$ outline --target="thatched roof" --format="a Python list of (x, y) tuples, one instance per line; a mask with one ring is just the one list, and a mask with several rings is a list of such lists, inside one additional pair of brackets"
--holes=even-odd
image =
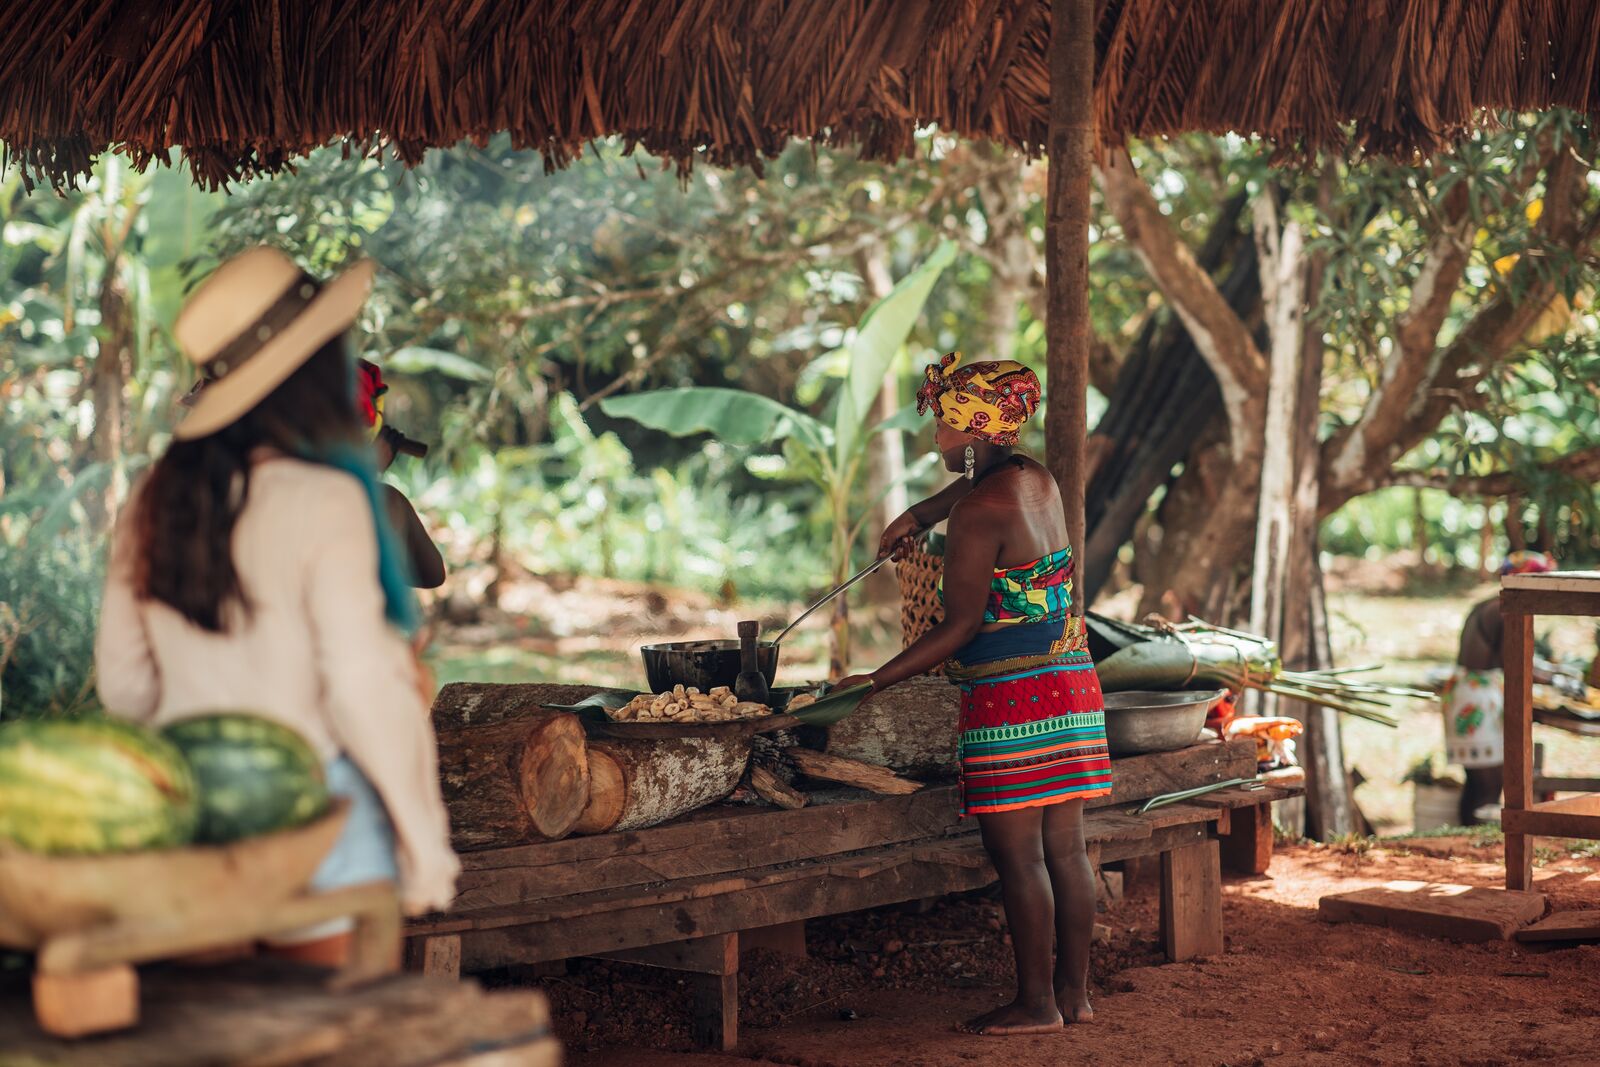
[[(872, 158), (907, 154), (922, 124), (1039, 152), (1047, 130), (1049, 0), (98, 0), (8, 0), (0, 35), (0, 139), (37, 173), (58, 181), (83, 172), (106, 145), (120, 146), (141, 164), (180, 145), (203, 181), (214, 182), (280, 169), (297, 155), (339, 137), (386, 144), (410, 162), (432, 148), (506, 131), (561, 166), (592, 139), (615, 134), (680, 162), (757, 163), (796, 137), (857, 144)], [(1200, 130), (1255, 133), (1291, 147), (1345, 143), (1353, 122), (1358, 142), (1381, 153), (1427, 152), (1492, 110), (1599, 107), (1600, 2), (1593, 0), (1100, 0), (1096, 110), (1102, 140)]]

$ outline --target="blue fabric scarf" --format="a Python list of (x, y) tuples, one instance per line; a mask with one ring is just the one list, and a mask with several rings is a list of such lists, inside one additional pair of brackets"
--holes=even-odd
[(354, 477), (364, 490), (373, 514), (378, 544), (378, 576), (386, 599), (386, 619), (408, 635), (414, 634), (419, 627), (419, 611), (408, 572), (409, 564), (389, 521), (370, 449), (347, 444), (339, 444), (308, 454), (305, 458), (313, 462), (333, 467)]

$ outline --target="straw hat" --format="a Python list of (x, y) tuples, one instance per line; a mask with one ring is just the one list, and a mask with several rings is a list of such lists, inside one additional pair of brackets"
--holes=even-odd
[(325, 284), (300, 269), (283, 251), (260, 246), (233, 257), (218, 268), (188, 297), (174, 325), (174, 335), (183, 353), (198, 369), (203, 384), (173, 435), (182, 440), (213, 434), (246, 414), (325, 344), (353, 324), (371, 289), (374, 265), (365, 259)]

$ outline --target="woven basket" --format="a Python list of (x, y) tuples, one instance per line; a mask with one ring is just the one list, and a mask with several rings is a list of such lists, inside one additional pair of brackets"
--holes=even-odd
[[(943, 608), (938, 595), (938, 589), (943, 567), (942, 555), (926, 551), (919, 545), (895, 565), (902, 599), (902, 647), (908, 647), (935, 625), (943, 619)], [(929, 673), (942, 674), (941, 666)]]

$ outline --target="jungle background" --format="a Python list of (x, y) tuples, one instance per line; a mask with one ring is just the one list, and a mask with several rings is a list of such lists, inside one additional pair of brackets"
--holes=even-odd
[[(327, 148), (288, 175), (207, 194), (170, 168), (139, 175), (109, 155), (79, 191), (28, 190), (13, 168), (0, 188), (0, 716), (63, 714), (93, 704), (92, 646), (106, 538), (134, 478), (164, 447), (177, 400), (193, 381), (169, 334), (185, 292), (227, 254), (266, 240), (324, 274), (366, 255), (381, 268), (357, 338), (389, 378), (388, 421), (434, 447), (389, 471), (433, 529), (452, 573), (443, 591), (427, 597), (431, 661), (441, 681), (553, 679), (636, 685), (636, 645), (652, 639), (730, 636), (739, 617), (778, 623), (869, 557), (882, 521), (942, 481), (926, 424), (908, 409), (922, 365), (951, 349), (1043, 367), (1044, 163), (927, 133), (919, 158), (889, 167), (799, 145), (758, 173), (698, 167), (688, 176), (608, 142), (560, 172), (500, 141), (433, 154), (416, 170)], [(1266, 149), (1235, 138), (1203, 136), (1133, 146), (1101, 163), (1091, 253), (1093, 471), (1081, 575), (1093, 609), (1123, 618), (1194, 613), (1223, 624), (1248, 624), (1257, 495), (1276, 449), (1268, 409), (1273, 316), (1302, 305), (1319, 419), (1297, 427), (1317, 453), (1296, 494), (1315, 522), (1316, 549), (1301, 567), (1321, 596), (1337, 663), (1383, 662), (1388, 677), (1411, 682), (1453, 659), (1461, 621), (1507, 549), (1542, 548), (1576, 569), (1600, 560), (1600, 324), (1593, 305), (1600, 198), (1595, 139), (1571, 115), (1513, 116), (1426, 166), (1320, 156), (1274, 171)], [(1401, 730), (1346, 722), (1346, 761), (1367, 779), (1356, 796), (1379, 827), (1407, 822), (1406, 769), (1442, 747), (1437, 710), (1421, 703), (1403, 710)], [(853, 599), (849, 619), (816, 618), (784, 653), (789, 678), (874, 665), (900, 644), (896, 587), (890, 578)], [(1558, 773), (1592, 762), (1591, 743), (1552, 733), (1546, 767)], [(1545, 635), (1553, 656), (1592, 657), (1594, 633), (1570, 624)]]

